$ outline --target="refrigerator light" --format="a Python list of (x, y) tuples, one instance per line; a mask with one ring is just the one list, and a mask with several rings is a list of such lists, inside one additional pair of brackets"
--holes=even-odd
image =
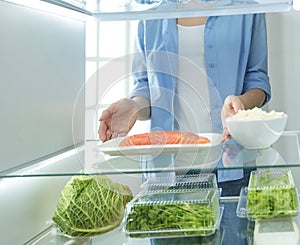
[(30, 166), (22, 170), (20, 170), (8, 175), (7, 178), (0, 178), (0, 193), (2, 188), (4, 190), (8, 187), (14, 184), (18, 184), (20, 180), (20, 178), (15, 178), (12, 176), (25, 177), (30, 177), (32, 175), (40, 173), (38, 172), (49, 166), (52, 164), (56, 163), (69, 157), (73, 156), (83, 149), (79, 147), (80, 148), (73, 149), (53, 157), (42, 161), (38, 163), (33, 166)]
[(21, 5), (35, 9), (36, 9), (50, 13), (56, 14), (65, 17), (67, 17), (78, 20), (87, 21), (90, 17), (89, 15), (82, 13), (69, 9), (55, 5), (53, 4), (38, 0), (25, 0), (27, 1), (21, 0), (5, 0), (5, 1)]
[(300, 0), (294, 0), (293, 3), (293, 9), (297, 11), (300, 11)]

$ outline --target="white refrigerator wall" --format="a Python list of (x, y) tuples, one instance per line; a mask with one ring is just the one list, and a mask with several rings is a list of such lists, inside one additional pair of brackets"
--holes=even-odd
[(299, 32), (300, 24), (300, 12), (292, 11), (288, 12), (267, 14), (268, 39), (269, 53), (269, 71), (272, 88), (272, 99), (268, 105), (269, 109), (273, 109), (286, 112), (289, 116), (286, 130), (300, 130), (300, 110), (299, 106), (300, 88), (300, 30)]
[[(0, 172), (40, 158), (46, 158), (84, 141), (84, 112), (85, 108), (83, 88), (85, 80), (85, 23), (82, 21), (64, 17), (5, 2), (0, 1), (0, 113)], [(42, 177), (0, 178), (0, 227), (1, 233), (0, 244), (22, 244), (49, 226), (61, 190), (70, 176), (60, 177)], [(38, 171), (46, 171), (43, 173), (77, 172), (83, 167), (80, 161), (75, 156), (67, 161), (62, 161), (46, 166)], [(35, 174), (32, 168), (30, 173)]]
[(0, 128), (1, 141), (0, 146), (0, 172), (13, 167), (45, 156), (60, 151), (84, 140), (84, 98), (83, 87), (85, 80), (85, 22), (56, 15), (9, 3), (0, 1), (0, 82), (1, 86), (0, 93), (0, 109), (1, 113)]
[[(299, 104), (300, 94), (300, 19), (300, 12), (292, 11), (287, 12), (267, 14), (268, 39), (269, 53), (269, 69), (270, 79), (272, 86), (272, 98), (268, 106), (269, 110), (273, 109), (279, 111), (285, 111), (288, 115), (288, 121), (286, 130), (300, 130), (300, 108)], [(294, 168), (293, 173), (295, 181), (300, 190), (300, 168)], [(289, 152), (288, 147), (285, 151)]]

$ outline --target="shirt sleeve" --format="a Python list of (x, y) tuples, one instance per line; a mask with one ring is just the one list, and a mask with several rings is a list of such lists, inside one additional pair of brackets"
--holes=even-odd
[(271, 89), (269, 81), (268, 72), (268, 58), (267, 35), (265, 18), (265, 14), (255, 14), (253, 18), (251, 41), (247, 66), (244, 80), (243, 93), (253, 88), (260, 88), (265, 92), (266, 96), (265, 100), (263, 104), (267, 103), (271, 97)]
[(145, 55), (144, 40), (145, 21), (140, 21), (138, 25), (136, 40), (135, 41), (133, 57), (132, 70), (133, 85), (134, 85), (133, 89), (129, 97), (132, 98), (137, 96), (141, 96), (150, 99), (149, 85), (148, 81), (147, 72), (147, 67)]

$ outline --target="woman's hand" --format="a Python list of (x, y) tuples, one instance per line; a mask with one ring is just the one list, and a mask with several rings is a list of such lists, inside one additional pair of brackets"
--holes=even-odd
[(100, 124), (98, 131), (99, 139), (104, 142), (113, 138), (116, 138), (121, 136), (125, 136), (130, 130), (136, 121), (138, 117), (139, 111), (138, 105), (131, 99), (124, 98), (112, 104), (105, 110), (103, 112), (99, 120)]
[(229, 140), (231, 137), (226, 125), (226, 118), (229, 117), (233, 116), (235, 114), (240, 110), (244, 110), (244, 106), (242, 102), (239, 98), (240, 97), (236, 96), (230, 95), (225, 99), (221, 114), (223, 127), (223, 133), (225, 141)]
[(252, 108), (261, 106), (265, 100), (266, 95), (264, 91), (260, 89), (256, 88), (254, 88), (247, 91), (243, 94), (239, 96), (230, 95), (225, 99), (221, 114), (223, 127), (223, 132), (225, 141), (229, 140), (231, 137), (228, 131), (226, 124), (226, 118), (229, 117), (233, 116), (235, 114), (240, 110), (252, 109)]

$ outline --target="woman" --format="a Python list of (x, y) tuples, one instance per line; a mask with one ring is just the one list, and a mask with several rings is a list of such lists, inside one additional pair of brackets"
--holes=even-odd
[[(168, 131), (173, 130), (223, 133), (225, 140), (230, 139), (224, 119), (236, 113), (241, 109), (249, 109), (255, 107), (260, 107), (269, 101), (271, 92), (267, 70), (267, 46), (266, 27), (264, 14), (251, 14), (246, 15), (199, 17), (189, 18), (149, 20), (139, 21), (133, 66), (134, 88), (130, 97), (122, 99), (115, 103), (105, 110), (100, 118), (99, 137), (103, 141), (126, 135), (138, 119), (143, 120), (150, 119), (150, 131), (164, 130)], [(225, 182), (230, 181), (230, 185), (235, 181), (243, 178), (243, 171), (224, 171), (219, 173), (218, 182)], [(237, 194), (238, 188), (230, 194)]]

